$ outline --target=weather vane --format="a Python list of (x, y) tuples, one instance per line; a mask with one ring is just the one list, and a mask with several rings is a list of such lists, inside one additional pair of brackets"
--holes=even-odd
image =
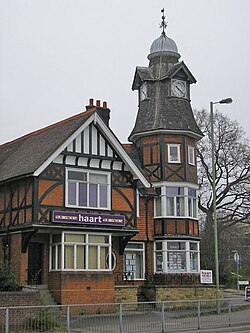
[(161, 10), (162, 16), (162, 21), (160, 25), (160, 28), (162, 28), (162, 33), (165, 34), (165, 29), (167, 26), (168, 21), (167, 24), (165, 21), (164, 8)]

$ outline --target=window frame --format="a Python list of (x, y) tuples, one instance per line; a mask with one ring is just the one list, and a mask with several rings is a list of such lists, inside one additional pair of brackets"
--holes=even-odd
[(125, 280), (128, 279), (127, 272), (125, 268), (126, 262), (126, 254), (137, 254), (141, 253), (141, 265), (142, 263), (141, 276), (143, 277), (139, 277), (135, 276), (136, 277), (131, 276), (131, 279), (136, 280), (144, 280), (145, 278), (145, 243), (143, 242), (129, 242), (126, 244), (130, 246), (135, 245), (142, 245), (142, 248), (131, 247), (127, 248), (127, 246), (125, 247), (124, 252), (124, 264), (123, 268), (124, 272), (124, 278)]
[[(66, 232), (66, 231), (59, 234), (50, 234), (50, 243), (49, 266), (49, 271), (112, 271), (112, 235), (107, 233), (97, 233), (75, 232)], [(96, 247), (98, 255), (97, 258), (97, 268), (89, 268), (89, 247)], [(73, 268), (65, 268), (65, 262), (66, 254), (65, 254), (67, 246), (73, 246)], [(85, 268), (77, 268), (77, 249), (80, 247), (84, 247), (84, 258)], [(80, 235), (85, 236), (85, 242), (75, 241), (66, 241), (65, 238), (66, 235)], [(93, 242), (89, 241), (90, 236), (104, 236), (108, 237), (108, 243), (103, 243)], [(108, 253), (104, 257), (104, 266), (105, 268), (101, 268), (101, 258), (100, 254), (101, 248), (108, 248)], [(60, 235), (60, 241), (53, 243), (53, 236)], [(59, 263), (58, 259), (58, 252), (62, 253), (60, 257), (61, 261)], [(106, 267), (107, 259), (106, 261), (108, 255), (108, 265), (110, 266)], [(53, 258), (53, 253), (55, 254), (55, 261)], [(52, 248), (56, 248), (54, 252)], [(55, 265), (52, 263), (55, 262)]]
[(147, 91), (148, 89), (147, 82), (145, 82), (140, 86), (139, 91), (139, 98), (140, 102), (148, 98), (148, 91)]
[[(154, 271), (156, 274), (165, 273), (174, 273), (178, 274), (185, 273), (200, 273), (200, 242), (196, 240), (159, 240), (154, 242)], [(177, 265), (177, 269), (169, 269), (170, 264), (169, 261), (169, 257), (170, 253), (174, 253), (180, 257), (184, 252), (185, 256), (185, 269), (178, 269), (178, 264), (181, 265), (182, 263), (178, 257), (173, 258), (173, 266)], [(172, 243), (185, 244), (185, 249), (171, 249), (167, 246)], [(194, 265), (191, 258), (194, 254), (196, 257), (196, 269), (191, 269)], [(196, 249), (191, 249), (191, 244), (196, 244)], [(161, 243), (161, 249), (157, 249), (157, 244)], [(162, 258), (161, 265), (160, 264), (160, 258)]]
[[(96, 209), (101, 210), (110, 210), (111, 208), (111, 173), (109, 172), (93, 170), (81, 168), (66, 168), (65, 171), (65, 207), (79, 208)], [(100, 187), (101, 183), (91, 183), (89, 179), (91, 174), (92, 175), (105, 175), (107, 178), (107, 183), (105, 184), (107, 187), (107, 204), (104, 208), (100, 204)], [(86, 206), (82, 205), (79, 204), (79, 184), (86, 184), (87, 192), (87, 204)], [(90, 202), (90, 184), (97, 184), (97, 206), (91, 206), (89, 200)], [(69, 203), (69, 184), (72, 183), (76, 183), (76, 189), (75, 193), (76, 197), (76, 204), (73, 204)], [(69, 172), (72, 172), (71, 171), (75, 172), (84, 173), (87, 175), (87, 180), (85, 181), (69, 179)]]
[[(167, 144), (168, 156), (168, 163), (181, 163), (181, 155), (180, 150), (181, 144), (169, 143)], [(171, 160), (171, 156), (170, 152), (171, 148), (177, 148), (177, 160)]]
[(195, 166), (196, 165), (195, 160), (195, 147), (190, 145), (188, 145), (188, 164), (193, 165), (191, 166)]
[[(184, 186), (183, 183), (165, 183), (157, 184), (153, 184), (155, 188), (160, 190), (160, 195), (154, 199), (154, 219), (161, 218), (186, 218), (196, 220), (198, 220), (198, 185), (195, 185), (187, 183)], [(183, 188), (183, 195), (169, 196), (167, 194), (167, 188)], [(168, 198), (173, 198), (174, 204), (174, 215), (169, 215), (167, 208), (167, 202)], [(177, 198), (183, 198), (183, 207), (184, 215), (177, 215)], [(196, 196), (189, 196), (189, 190), (196, 191)], [(191, 211), (189, 206), (190, 204), (191, 199)], [(190, 210), (192, 214), (189, 214)]]

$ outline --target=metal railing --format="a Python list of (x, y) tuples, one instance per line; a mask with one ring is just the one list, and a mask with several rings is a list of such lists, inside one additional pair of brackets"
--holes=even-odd
[(49, 306), (19, 307), (12, 307), (0, 308), (0, 329), (1, 333), (52, 332), (59, 333), (63, 332), (72, 333), (80, 332), (89, 333), (102, 333), (107, 332), (111, 333), (154, 332), (178, 332), (189, 329), (194, 330), (203, 328), (224, 327), (242, 324), (250, 325), (250, 302), (244, 302), (244, 299), (220, 300), (220, 308), (219, 313), (215, 300), (193, 301), (195, 300), (156, 302), (109, 304)]
[[(168, 274), (157, 273), (153, 274), (145, 274), (145, 278), (144, 283), (146, 285), (196, 285), (194, 284), (200, 285), (200, 275), (196, 273), (192, 273)], [(118, 285), (125, 285), (129, 284), (132, 285), (135, 283), (135, 279), (133, 275), (134, 274), (129, 272), (127, 273), (115, 273), (115, 284)]]

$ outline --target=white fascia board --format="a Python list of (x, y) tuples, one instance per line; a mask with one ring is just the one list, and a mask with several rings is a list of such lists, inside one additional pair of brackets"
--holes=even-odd
[(164, 181), (160, 182), (156, 182), (152, 183), (152, 187), (157, 188), (155, 187), (160, 187), (164, 186), (169, 187), (188, 187), (199, 190), (199, 185), (194, 183), (186, 182)]
[(95, 115), (94, 117), (94, 114), (88, 118), (85, 123), (81, 126), (64, 142), (48, 159), (34, 172), (33, 176), (39, 176), (41, 172), (43, 172), (48, 165), (67, 147), (81, 132), (93, 122)]
[(144, 176), (135, 164), (131, 159), (121, 144), (111, 131), (109, 129), (98, 114), (96, 114), (96, 119), (98, 124), (103, 131), (105, 135), (108, 140), (112, 145), (113, 148), (118, 152), (122, 159), (129, 167), (132, 174), (139, 180), (140, 180), (143, 185), (148, 188), (152, 186), (151, 185)]
[(105, 135), (110, 142), (114, 148), (120, 155), (124, 162), (128, 165), (130, 169), (132, 174), (134, 175), (136, 179), (140, 180), (142, 184), (146, 187), (151, 187), (151, 184), (147, 180), (128, 155), (118, 140), (105, 124), (99, 115), (95, 112), (94, 114), (87, 119), (85, 123), (81, 126), (51, 155), (34, 173), (33, 176), (39, 176), (42, 171), (61, 153), (79, 134), (93, 122), (98, 124), (103, 131)]

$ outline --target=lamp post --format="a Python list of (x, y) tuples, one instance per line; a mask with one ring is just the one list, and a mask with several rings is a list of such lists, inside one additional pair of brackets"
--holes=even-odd
[(220, 300), (219, 278), (219, 268), (218, 247), (218, 238), (217, 221), (216, 200), (216, 176), (215, 155), (215, 150), (214, 129), (214, 122), (213, 105), (218, 104), (228, 104), (232, 103), (233, 100), (231, 98), (227, 98), (216, 102), (210, 102), (210, 112), (211, 132), (212, 154), (212, 181), (213, 203), (213, 216), (214, 232), (214, 236), (215, 264), (216, 288), (216, 295), (217, 305), (218, 303), (219, 298)]
[(239, 293), (240, 288), (239, 287), (239, 267), (240, 259), (239, 252), (240, 251), (236, 250), (231, 251), (234, 253), (234, 261), (236, 262), (237, 268), (237, 290)]

